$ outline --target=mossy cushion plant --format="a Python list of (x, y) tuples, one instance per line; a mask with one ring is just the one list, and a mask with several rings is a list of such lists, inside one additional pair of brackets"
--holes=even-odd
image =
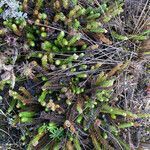
[[(21, 4), (16, 0), (13, 1), (14, 5), (4, 0), (0, 1), (0, 18), (2, 21), (0, 29), (0, 77), (4, 80), (0, 80), (0, 96), (3, 100), (5, 95), (7, 95), (8, 106), (6, 105), (6, 114), (10, 119), (9, 124), (15, 128), (20, 128), (20, 147), (30, 150), (38, 149), (51, 150), (57, 150), (61, 149), (70, 150), (94, 149), (98, 150), (105, 149), (131, 149), (128, 140), (124, 138), (127, 130), (143, 126), (138, 121), (150, 117), (149, 114), (143, 113), (127, 108), (128, 103), (126, 101), (128, 93), (128, 80), (133, 80), (134, 74), (132, 61), (137, 59), (137, 52), (128, 51), (124, 45), (124, 42), (130, 43), (144, 41), (149, 35), (149, 30), (144, 30), (137, 34), (120, 32), (115, 27), (117, 26), (112, 27), (113, 22), (124, 13), (125, 2), (121, 0), (115, 0), (115, 3), (109, 0), (98, 2), (100, 1), (62, 0), (54, 0), (50, 1), (42, 0), (33, 1), (27, 0), (23, 0)], [(15, 12), (12, 16), (7, 14), (8, 11)], [(108, 45), (106, 41), (110, 41)]]

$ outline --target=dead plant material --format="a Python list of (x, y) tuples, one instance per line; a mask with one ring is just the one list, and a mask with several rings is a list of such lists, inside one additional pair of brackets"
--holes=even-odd
[(101, 42), (102, 41), (104, 43), (108, 45), (112, 45), (114, 43), (112, 41), (103, 34), (94, 34), (93, 36), (95, 40)]

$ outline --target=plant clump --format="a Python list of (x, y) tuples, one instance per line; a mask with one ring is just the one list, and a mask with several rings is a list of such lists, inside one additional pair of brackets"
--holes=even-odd
[[(1, 110), (5, 112), (7, 118), (9, 118), (8, 125), (20, 131), (18, 143), (19, 148), (24, 148), (28, 150), (40, 149), (49, 150), (57, 150), (61, 149), (70, 150), (94, 149), (98, 150), (105, 149), (123, 149), (127, 150), (136, 148), (137, 141), (142, 143), (142, 139), (131, 138), (131, 134), (137, 129), (147, 131), (148, 125), (147, 121), (150, 117), (150, 115), (145, 108), (144, 112), (138, 104), (139, 91), (142, 92), (143, 105), (147, 105), (145, 100), (148, 96), (149, 81), (147, 75), (149, 71), (148, 57), (147, 50), (143, 52), (142, 43), (148, 40), (150, 31), (147, 21), (148, 3), (144, 5), (143, 10), (137, 19), (138, 25), (131, 28), (126, 27), (126, 23), (130, 18), (126, 12), (127, 6), (127, 2), (122, 0), (116, 0), (113, 2), (109, 0), (104, 1), (64, 0), (51, 0), (53, 1), (41, 0), (34, 1), (28, 0), (23, 0), (20, 2), (16, 0), (10, 1), (2, 0), (0, 3), (0, 61), (0, 97), (6, 107)], [(139, 31), (134, 32), (134, 27)], [(142, 78), (143, 84), (139, 85)], [(143, 21), (145, 26), (141, 25)], [(139, 19), (144, 15), (142, 20)], [(137, 14), (137, 10), (133, 14)]]

